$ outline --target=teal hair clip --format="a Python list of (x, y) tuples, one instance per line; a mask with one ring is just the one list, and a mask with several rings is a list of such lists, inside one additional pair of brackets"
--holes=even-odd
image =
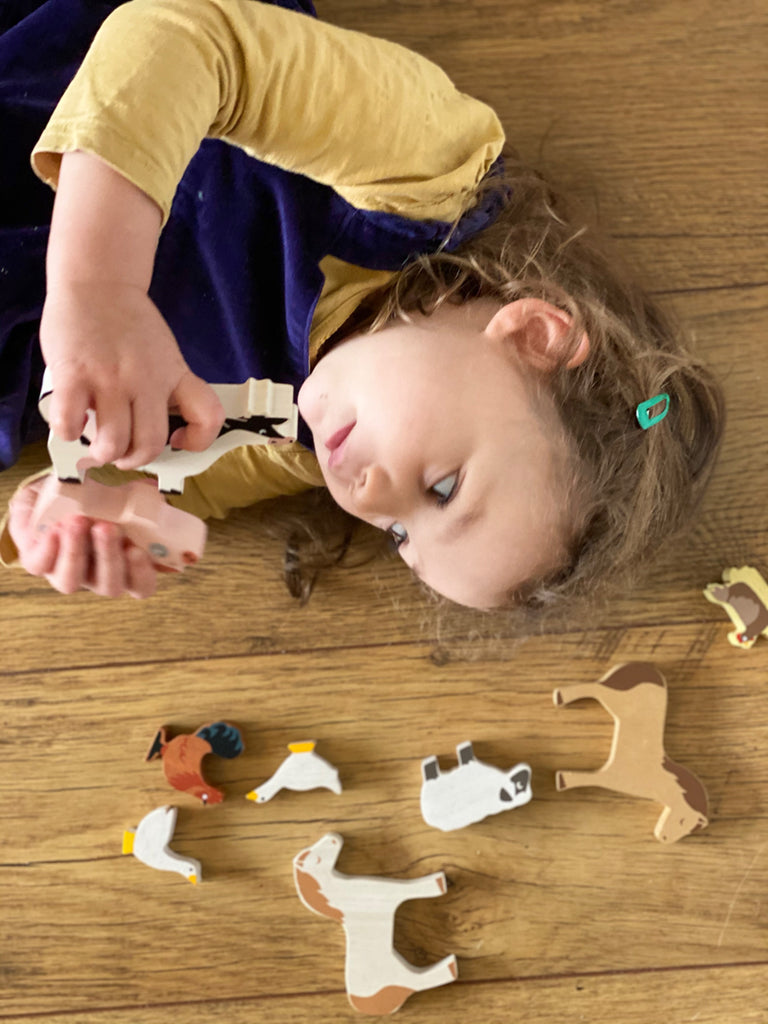
[[(670, 396), (666, 393), (660, 393), (645, 401), (639, 404), (636, 409), (636, 418), (641, 428), (645, 430), (664, 419), (669, 411), (670, 401)], [(661, 407), (657, 412), (651, 413), (657, 406)]]

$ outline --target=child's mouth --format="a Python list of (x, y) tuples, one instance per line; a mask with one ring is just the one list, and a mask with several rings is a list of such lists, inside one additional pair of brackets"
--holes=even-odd
[(338, 430), (327, 439), (324, 446), (329, 450), (328, 466), (332, 468), (340, 463), (343, 457), (344, 444), (357, 422), (353, 421)]

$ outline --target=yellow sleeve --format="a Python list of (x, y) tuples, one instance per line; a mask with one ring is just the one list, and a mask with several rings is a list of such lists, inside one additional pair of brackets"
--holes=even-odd
[(330, 25), (303, 14), (251, 0), (131, 0), (109, 15), (34, 151), (32, 164), (40, 177), (55, 187), (61, 153), (77, 149), (96, 153), (156, 201), (166, 217), (178, 182), (204, 136), (221, 137), (263, 160), (327, 183), (356, 207), (450, 221), (461, 212), (476, 185), (501, 150), (504, 132), (492, 109), (459, 91), (435, 64), (396, 44)]
[(202, 518), (224, 518), (230, 510), (251, 505), (269, 498), (297, 493), (323, 484), (323, 479), (315, 455), (302, 445), (295, 442), (287, 445), (274, 445), (244, 446), (233, 450), (219, 459), (206, 471), (186, 481), (183, 494), (169, 498), (170, 503)]

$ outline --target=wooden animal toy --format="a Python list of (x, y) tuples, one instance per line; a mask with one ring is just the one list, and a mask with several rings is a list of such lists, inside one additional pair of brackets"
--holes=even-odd
[(615, 667), (597, 682), (555, 689), (553, 696), (555, 705), (559, 707), (584, 698), (596, 699), (613, 717), (615, 724), (610, 755), (603, 767), (596, 771), (557, 771), (555, 788), (562, 790), (583, 786), (596, 786), (657, 801), (665, 806), (654, 829), (655, 838), (664, 843), (672, 843), (708, 825), (708, 799), (704, 786), (692, 772), (667, 756), (663, 743), (667, 703), (667, 690), (665, 678), (653, 664), (632, 662)]
[(282, 789), (297, 791), (306, 791), (318, 788), (326, 788), (339, 795), (342, 790), (337, 769), (315, 752), (316, 741), (293, 742), (288, 745), (290, 753), (272, 776), (257, 788), (246, 794), (246, 798), (257, 803), (265, 803)]
[(336, 870), (335, 865), (343, 844), (342, 836), (329, 832), (310, 847), (301, 851), (294, 859), (294, 878), (299, 898), (309, 910), (337, 921), (343, 925), (346, 936), (346, 957), (345, 978), (348, 997), (352, 1006), (363, 1014), (380, 1015), (396, 1011), (414, 993), (449, 983), (456, 979), (458, 973), (455, 955), (450, 955), (428, 967), (416, 968), (393, 949), (394, 918), (397, 907), (406, 900), (440, 896), (446, 891), (446, 880), (443, 871), (415, 879), (399, 879), (346, 875)]
[(472, 742), (465, 742), (456, 747), (458, 767), (442, 774), (437, 757), (428, 757), (422, 761), (421, 813), (426, 823), (443, 831), (460, 829), (494, 814), (527, 804), (532, 798), (530, 765), (519, 763), (506, 773), (475, 758)]
[(710, 602), (724, 608), (736, 628), (727, 635), (729, 641), (733, 646), (747, 650), (752, 647), (760, 634), (768, 637), (768, 585), (758, 570), (749, 566), (724, 570), (721, 583), (709, 584), (703, 593)]
[(233, 759), (243, 752), (244, 746), (240, 730), (229, 723), (219, 721), (202, 727), (193, 734), (180, 734), (169, 740), (165, 726), (159, 729), (146, 757), (147, 762), (161, 757), (165, 777), (173, 788), (199, 798), (205, 804), (221, 803), (225, 794), (211, 785), (203, 778), (201, 764), (205, 755), (212, 754), (225, 759)]
[(122, 850), (123, 854), (132, 854), (140, 861), (150, 867), (159, 870), (176, 872), (194, 884), (201, 880), (201, 865), (196, 859), (176, 854), (168, 848), (173, 837), (177, 816), (177, 808), (172, 806), (161, 806), (148, 813), (139, 823), (137, 828), (124, 831)]
[(76, 514), (119, 524), (130, 541), (149, 553), (156, 566), (163, 570), (180, 572), (200, 559), (204, 550), (207, 532), (206, 524), (197, 517), (169, 505), (158, 492), (154, 482), (135, 480), (119, 486), (108, 486), (86, 477), (82, 483), (62, 482), (53, 475), (44, 480), (31, 525), (41, 533), (68, 517)]
[[(148, 552), (157, 566), (170, 571), (180, 571), (202, 558), (207, 531), (204, 523), (193, 515), (168, 506), (160, 493), (182, 493), (186, 478), (201, 472), (227, 452), (243, 445), (285, 443), (296, 438), (298, 415), (291, 385), (250, 378), (241, 384), (212, 385), (226, 411), (226, 419), (216, 439), (203, 453), (174, 449), (168, 444), (157, 458), (140, 468), (157, 475), (158, 490), (142, 489), (134, 482), (108, 487), (86, 478), (87, 470), (99, 464), (87, 454), (97, 427), (94, 410), (89, 410), (81, 438), (67, 442), (50, 432), (47, 444), (55, 474), (46, 483), (37, 502), (33, 524), (40, 533), (70, 515), (77, 513), (92, 518), (120, 524), (131, 541)], [(50, 373), (46, 368), (39, 404), (40, 411), (47, 422), (52, 393)], [(169, 417), (169, 437), (183, 422), (180, 417)]]
[[(218, 436), (206, 450), (201, 452), (174, 449), (168, 444), (158, 457), (140, 468), (157, 476), (159, 490), (164, 493), (182, 493), (185, 478), (201, 473), (228, 451), (244, 445), (287, 442), (296, 439), (299, 412), (293, 400), (293, 388), (286, 384), (277, 384), (270, 380), (250, 378), (240, 384), (216, 384), (212, 385), (225, 410), (226, 418)], [(96, 432), (95, 412), (90, 409), (80, 440), (64, 441), (51, 432), (48, 441), (49, 454), (58, 479), (81, 483), (87, 470), (97, 464), (88, 455), (88, 447)], [(39, 406), (42, 417), (47, 420), (52, 393), (50, 372), (45, 369)], [(178, 427), (184, 425), (180, 417), (172, 417), (169, 423), (169, 436)]]

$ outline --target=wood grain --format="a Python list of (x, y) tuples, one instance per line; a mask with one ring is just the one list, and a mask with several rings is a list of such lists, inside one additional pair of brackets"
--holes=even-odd
[[(407, 903), (397, 917), (397, 946), (413, 963), (426, 964), (452, 951), (459, 957), (459, 982), (412, 998), (399, 1015), (425, 1023), (525, 1021), (529, 1024), (764, 1024), (768, 1017), (768, 642), (737, 652), (725, 640), (731, 623), (700, 594), (728, 565), (751, 563), (768, 573), (768, 404), (766, 396), (766, 99), (766, 9), (755, 2), (557, 0), (359, 2), (326, 0), (323, 17), (412, 45), (443, 65), (461, 86), (494, 104), (521, 153), (540, 164), (616, 237), (625, 256), (690, 326), (700, 351), (725, 380), (730, 417), (723, 455), (696, 528), (662, 559), (646, 581), (576, 632), (554, 623), (547, 634), (518, 642), (500, 617), (436, 609), (394, 559), (331, 572), (301, 609), (279, 581), (280, 551), (249, 511), (213, 526), (205, 560), (149, 602), (107, 602), (85, 594), (66, 599), (15, 570), (0, 580), (4, 656), (0, 711), (0, 1021), (64, 1024), (154, 1024), (159, 1020), (335, 1024), (359, 1018), (345, 1001), (342, 929), (305, 911), (292, 889), (291, 862), (296, 852), (331, 828), (346, 837), (340, 870), (411, 877), (444, 868), (451, 884), (444, 898)], [(557, 768), (599, 768), (608, 754), (613, 723), (593, 701), (556, 710), (550, 696), (555, 686), (597, 679), (614, 664), (630, 659), (654, 660), (669, 680), (666, 750), (703, 778), (712, 803), (709, 828), (667, 849), (652, 838), (658, 805), (593, 789), (555, 792)], [(524, 759), (533, 766), (533, 802), (458, 833), (428, 829), (419, 815), (420, 758), (434, 753), (452, 767), (456, 743), (469, 739), (480, 759), (504, 768)], [(206, 760), (206, 775), (229, 794), (222, 806), (206, 808), (167, 787), (159, 765), (142, 760), (158, 725), (189, 731), (221, 717), (242, 727), (247, 751), (235, 761)], [(204, 881), (196, 888), (120, 854), (122, 830), (167, 801), (181, 807), (174, 848), (202, 860)], [(283, 761), (289, 741), (311, 739), (340, 772), (345, 792), (283, 793), (259, 807), (243, 797)], [(46, 456), (39, 448), (0, 478), (0, 501)]]

